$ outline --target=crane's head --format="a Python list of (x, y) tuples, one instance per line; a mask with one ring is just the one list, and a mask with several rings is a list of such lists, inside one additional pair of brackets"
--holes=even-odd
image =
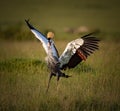
[(48, 32), (47, 34), (47, 38), (50, 39), (52, 39), (54, 37), (54, 33), (52, 32)]

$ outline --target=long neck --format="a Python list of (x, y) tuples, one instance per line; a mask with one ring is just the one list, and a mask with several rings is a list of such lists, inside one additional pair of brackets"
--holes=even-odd
[(51, 40), (52, 39), (48, 38), (48, 45), (47, 43), (48, 50), (48, 54), (50, 55), (54, 54), (52, 52), (52, 47)]
[(52, 39), (48, 38), (48, 43), (51, 47), (51, 40)]
[(59, 55), (57, 50), (54, 44), (54, 43), (51, 38), (48, 38), (48, 45), (47, 43), (48, 50), (48, 54), (50, 54), (58, 58), (59, 58)]

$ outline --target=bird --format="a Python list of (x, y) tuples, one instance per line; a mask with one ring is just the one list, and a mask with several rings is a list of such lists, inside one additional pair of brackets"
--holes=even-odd
[(41, 41), (42, 45), (45, 50), (47, 57), (45, 58), (48, 68), (50, 72), (49, 78), (46, 91), (47, 93), (50, 85), (51, 78), (54, 76), (56, 76), (57, 80), (57, 84), (61, 77), (66, 78), (72, 77), (71, 76), (64, 73), (63, 74), (63, 70), (74, 68), (80, 63), (83, 61), (87, 61), (86, 60), (94, 51), (99, 49), (99, 42), (100, 40), (93, 36), (93, 34), (94, 32), (87, 34), (74, 40), (73, 40), (66, 45), (66, 47), (61, 55), (59, 55), (58, 51), (55, 45), (53, 40), (54, 34), (52, 31), (48, 32), (47, 35), (45, 35), (39, 31), (32, 25), (29, 22), (29, 20), (25, 20), (26, 23), (30, 30), (34, 35), (37, 39)]

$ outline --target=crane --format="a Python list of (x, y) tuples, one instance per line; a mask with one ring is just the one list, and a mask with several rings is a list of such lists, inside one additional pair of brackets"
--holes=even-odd
[(94, 33), (90, 33), (74, 40), (68, 43), (65, 49), (61, 55), (59, 55), (59, 54), (52, 38), (54, 37), (54, 33), (52, 32), (48, 32), (46, 36), (39, 31), (29, 23), (29, 20), (25, 20), (25, 21), (27, 25), (30, 29), (31, 31), (35, 36), (35, 37), (41, 41), (43, 48), (44, 48), (47, 55), (46, 60), (45, 58), (48, 68), (50, 71), (49, 79), (46, 91), (47, 92), (49, 88), (50, 82), (52, 77), (55, 76), (57, 77), (57, 84), (61, 76), (62, 77), (67, 78), (72, 77), (62, 72), (62, 70), (70, 69), (75, 67), (82, 61), (86, 61), (87, 57), (91, 55), (94, 51), (99, 49), (99, 44), (98, 46), (99, 40), (95, 37), (91, 35)]

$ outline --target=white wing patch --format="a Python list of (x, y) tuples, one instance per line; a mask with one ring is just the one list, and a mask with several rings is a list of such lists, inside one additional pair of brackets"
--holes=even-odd
[(59, 59), (60, 63), (60, 67), (61, 67), (65, 64), (67, 64), (72, 56), (73, 55), (75, 54), (77, 49), (84, 44), (84, 40), (80, 38), (75, 40), (74, 40), (68, 43), (64, 51), (60, 57)]
[(40, 40), (46, 52), (47, 54), (48, 52), (48, 50), (47, 45), (48, 41), (46, 37), (45, 37), (38, 31), (34, 29), (31, 29), (32, 33), (34, 34), (36, 38)]
[[(46, 36), (45, 36), (40, 32), (33, 27), (29, 22), (29, 20), (25, 20), (25, 21), (33, 34), (34, 34), (36, 38), (40, 40), (42, 44), (44, 49), (45, 49), (46, 54), (48, 55), (49, 51), (48, 45), (49, 41)], [(58, 58), (59, 58), (59, 55), (57, 50), (54, 44), (53, 40), (49, 40), (51, 41), (51, 47), (52, 55)]]
[[(34, 29), (31, 29), (32, 33), (34, 34), (36, 38), (40, 40), (45, 50), (46, 54), (50, 53), (48, 51), (48, 39), (38, 31)], [(53, 40), (51, 40), (51, 47), (53, 56), (57, 57), (58, 59), (58, 55), (55, 47), (54, 44)]]
[[(52, 55), (55, 57), (59, 58), (59, 55), (57, 49), (55, 48), (54, 41), (53, 40), (49, 40), (51, 41), (51, 47)], [(48, 47), (47, 46), (47, 48), (48, 48)], [(48, 53), (49, 53), (49, 52), (48, 51)]]

